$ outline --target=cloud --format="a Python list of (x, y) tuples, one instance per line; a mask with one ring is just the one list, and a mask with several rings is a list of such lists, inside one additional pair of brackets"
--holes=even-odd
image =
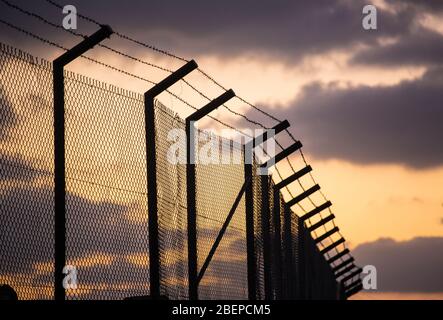
[(395, 67), (402, 66), (415, 66), (426, 65), (424, 66), (441, 65), (443, 62), (443, 35), (437, 32), (420, 28), (400, 38), (392, 44), (384, 45), (376, 45), (359, 52), (350, 60), (350, 63), (357, 64), (385, 66)]
[[(294, 63), (306, 55), (327, 52), (331, 50), (348, 48), (360, 43), (373, 44), (383, 37), (401, 36), (414, 21), (416, 12), (408, 7), (400, 8), (395, 12), (387, 11), (379, 7), (378, 18), (384, 25), (375, 33), (368, 33), (361, 27), (362, 9), (366, 2), (359, 0), (338, 0), (298, 1), (284, 0), (259, 3), (253, 0), (239, 1), (230, 0), (213, 2), (203, 1), (131, 1), (130, 5), (120, 1), (92, 1), (79, 0), (69, 2), (76, 6), (79, 12), (93, 17), (103, 23), (107, 23), (119, 30), (158, 46), (178, 51), (189, 56), (209, 54), (224, 56), (247, 54), (264, 54), (278, 57)], [(31, 26), (33, 31), (50, 37), (66, 44), (71, 36), (47, 27), (11, 9), (7, 9), (11, 20), (20, 25), (27, 24)], [(59, 10), (45, 4), (20, 1), (20, 5), (43, 14), (52, 21), (61, 23), (62, 16)], [(79, 31), (87, 34), (93, 31), (96, 26), (79, 19)]]
[[(92, 286), (96, 289), (90, 293), (78, 292), (81, 296), (98, 298), (97, 288), (106, 283), (106, 288), (101, 288), (102, 292), (108, 292), (111, 296), (120, 298), (124, 295), (141, 294), (149, 280), (148, 259), (149, 255), (148, 228), (147, 222), (138, 223), (129, 219), (128, 213), (135, 206), (103, 201), (94, 201), (68, 192), (66, 198), (67, 262), (78, 266), (80, 280), (85, 287)], [(18, 280), (22, 278), (33, 279), (34, 284), (53, 284), (54, 226), (54, 193), (51, 188), (23, 185), (19, 187), (4, 190), (0, 195), (2, 206), (2, 214), (0, 218), (0, 238), (2, 245), (0, 257), (3, 262), (0, 266), (0, 278), (4, 277)], [(185, 292), (174, 281), (181, 283), (186, 280), (186, 230), (168, 229), (161, 231), (162, 269), (162, 276), (166, 278), (171, 296)], [(201, 289), (210, 292), (224, 287), (228, 278), (234, 283), (239, 270), (246, 268), (244, 246), (240, 252), (235, 247), (227, 246), (223, 251), (219, 248), (207, 272), (207, 276), (210, 280), (218, 283), (217, 287), (203, 285)], [(218, 228), (199, 228), (199, 242), (201, 257), (206, 254), (219, 231)], [(224, 241), (235, 239), (243, 235), (239, 231), (229, 228), (225, 234)], [(117, 293), (113, 291), (113, 287), (124, 288)], [(242, 262), (237, 261), (243, 257)]]
[(402, 6), (406, 5), (413, 8), (418, 11), (423, 12), (438, 12), (443, 11), (443, 2), (434, 0), (422, 0), (418, 1), (414, 0), (386, 0), (386, 3), (397, 6), (402, 5)]
[[(2, 237), (2, 258), (7, 259), (7, 263), (2, 266), (2, 273), (11, 272), (30, 272), (36, 263), (44, 263), (53, 259), (54, 231), (54, 195), (53, 190), (45, 187), (32, 187), (23, 186), (5, 190), (0, 195), (0, 201), (2, 205), (2, 214), (0, 218), (0, 233)], [(147, 250), (147, 225), (133, 223), (126, 218), (125, 213), (130, 210), (129, 206), (104, 201), (98, 203), (67, 192), (67, 257), (76, 258), (96, 252), (109, 253), (126, 253)]]
[(443, 292), (443, 255), (440, 254), (443, 247), (443, 237), (418, 237), (407, 241), (398, 242), (392, 239), (387, 238), (368, 243), (361, 244), (353, 250), (353, 255), (359, 265), (374, 265), (377, 269), (378, 291), (413, 292)]
[(0, 177), (0, 181), (30, 181), (41, 176), (47, 176), (51, 174), (48, 170), (35, 168), (35, 167), (22, 157), (18, 155), (7, 155), (0, 152), (0, 161), (2, 169), (2, 173)]
[(443, 68), (434, 68), (425, 73), (420, 79), (405, 81), (393, 86), (361, 86), (342, 88), (334, 84), (313, 83), (305, 87), (299, 97), (288, 106), (273, 108), (278, 118), (289, 120), (297, 137), (303, 141), (307, 151), (318, 158), (325, 159), (335, 158), (363, 164), (373, 164), (386, 163), (399, 164), (418, 169), (435, 167), (443, 164), (443, 147), (441, 141), (443, 134), (443, 109), (441, 104), (443, 100)]

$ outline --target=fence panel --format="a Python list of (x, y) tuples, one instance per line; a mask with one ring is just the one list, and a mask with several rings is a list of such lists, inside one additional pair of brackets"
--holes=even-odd
[(66, 264), (75, 266), (78, 270), (79, 284), (78, 288), (67, 292), (67, 299), (119, 299), (129, 296), (149, 294), (147, 202), (146, 171), (146, 160), (144, 138), (144, 104), (141, 96), (70, 72), (65, 72), (66, 154)]
[[(132, 296), (149, 295), (149, 246), (144, 105), (143, 96), (70, 72), (65, 72), (66, 154), (66, 263), (78, 269), (78, 288), (67, 290), (67, 299), (120, 299)], [(0, 283), (8, 283), (17, 291), (20, 299), (54, 299), (54, 176), (52, 68), (50, 64), (2, 44), (0, 50), (0, 144), (1, 148)], [(282, 195), (273, 193), (273, 183), (269, 181), (269, 235), (271, 255), (267, 264), (264, 260), (263, 207), (263, 180), (256, 173), (257, 165), (253, 164), (253, 172), (255, 281), (258, 299), (265, 299), (265, 264), (269, 267), (271, 298), (301, 298), (336, 299), (337, 285), (329, 266), (304, 227), (286, 206)], [(160, 266), (160, 293), (170, 299), (188, 299), (186, 177), (185, 155), (184, 121), (175, 113), (155, 100), (155, 125)], [(242, 145), (205, 133), (199, 143), (199, 154), (215, 162), (207, 164), (199, 156), (196, 168), (197, 233), (198, 269), (202, 266), (244, 182), (244, 162)], [(222, 240), (199, 285), (199, 299), (248, 299), (245, 200), (243, 196)], [(184, 152), (174, 161), (175, 152)], [(211, 152), (217, 153), (214, 159), (209, 157)], [(290, 224), (285, 225), (288, 215)]]
[[(243, 154), (241, 146), (221, 138), (210, 133), (200, 132), (201, 138), (198, 152), (200, 156), (199, 161), (196, 166), (197, 234), (198, 268), (200, 270), (238, 194), (244, 183), (244, 169)], [(247, 288), (246, 238), (245, 220), (246, 216), (245, 207), (245, 200), (243, 196), (223, 237), (199, 285), (199, 299), (247, 299), (248, 295)], [(205, 156), (211, 157), (211, 163), (205, 163)], [(224, 158), (225, 163), (221, 164)]]
[(265, 283), (264, 279), (265, 275), (264, 264), (264, 244), (263, 240), (262, 219), (262, 199), (261, 195), (262, 189), (261, 182), (261, 176), (256, 174), (258, 167), (258, 165), (254, 163), (253, 168), (253, 181), (254, 213), (254, 234), (255, 232), (254, 241), (255, 252), (256, 268), (256, 281), (257, 299), (265, 299)]
[[(173, 155), (178, 157), (183, 156), (185, 161), (186, 140), (180, 138), (180, 134), (184, 134), (185, 126), (184, 121), (157, 100), (155, 101), (156, 137), (157, 186), (158, 200), (158, 216), (160, 263), (160, 288), (161, 294), (171, 299), (188, 299), (188, 291), (187, 240), (186, 179), (186, 168), (184, 163), (170, 161)], [(181, 154), (168, 154), (172, 150), (183, 153)], [(174, 143), (174, 148), (170, 149)], [(173, 135), (167, 138), (172, 133)]]
[(1, 186), (0, 201), (0, 283), (7, 283), (15, 289), (20, 299), (53, 299), (54, 293), (53, 261), (54, 251), (54, 190), (52, 88), (51, 70), (49, 65), (13, 48), (0, 44), (0, 151), (1, 167), (0, 182)]

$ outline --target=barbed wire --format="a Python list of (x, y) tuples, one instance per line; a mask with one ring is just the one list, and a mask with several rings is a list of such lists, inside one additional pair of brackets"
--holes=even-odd
[[(114, 30), (114, 34), (121, 38), (142, 46), (154, 51), (185, 62), (189, 61), (184, 58), (179, 56), (165, 50), (157, 48), (157, 47), (147, 44), (128, 36), (115, 31)], [(77, 15), (83, 19), (97, 25), (101, 26), (104, 25), (100, 23), (96, 20), (77, 12)], [(63, 9), (63, 6), (56, 2), (51, 0), (45, 0), (45, 1), (54, 6), (60, 9)]]
[[(35, 18), (51, 26), (70, 33), (73, 35), (86, 38), (86, 35), (66, 29), (61, 26), (50, 21), (37, 14), (24, 9), (5, 0), (0, 0), (2, 2), (10, 7), (15, 9), (27, 15)], [(113, 32), (119, 37), (150, 49), (154, 51), (182, 61), (186, 62), (189, 61), (165, 50), (160, 49), (132, 38), (119, 32)], [(157, 65), (140, 59), (103, 44), (99, 44), (99, 46), (121, 56), (172, 74), (172, 70)], [(111, 69), (118, 72), (155, 85), (156, 83), (150, 80), (133, 74), (97, 60), (85, 56), (81, 56), (90, 61)], [(2, 20), (1, 22), (15, 29), (46, 43), (67, 51), (68, 49), (57, 44)], [(236, 96), (239, 100), (275, 121), (282, 122), (278, 118), (254, 105), (241, 97)], [(261, 123), (253, 120), (243, 114), (236, 112), (225, 105), (222, 106), (235, 115), (243, 118), (247, 121), (264, 129), (270, 129)], [(204, 71), (198, 68), (198, 71), (208, 79), (222, 89), (227, 90), (225, 87)], [(209, 101), (212, 99), (184, 79), (182, 79), (190, 88)], [(196, 110), (191, 104), (175, 94), (167, 90), (168, 93), (186, 105)], [(245, 134), (224, 122), (211, 116), (208, 117), (231, 129), (233, 129), (245, 136)], [(78, 13), (78, 16), (85, 20), (100, 26), (102, 25), (97, 21), (84, 15)], [(62, 6), (51, 0), (44, 0), (52, 5), (62, 9)], [(285, 131), (294, 142), (298, 141), (287, 128)], [(307, 166), (308, 164), (301, 148), (299, 151), (303, 161)], [(295, 173), (295, 169), (287, 157), (286, 159), (288, 164), (293, 173)], [(317, 184), (316, 180), (311, 172), (308, 172), (313, 184)], [(325, 201), (328, 201), (321, 189), (318, 192)], [(307, 197), (311, 204), (315, 207), (317, 206), (311, 197)], [(302, 190), (306, 191), (300, 180), (297, 181)], [(283, 150), (284, 148), (277, 139), (275, 139), (278, 146)], [(291, 190), (287, 186), (286, 189), (290, 196), (293, 197)], [(280, 178), (283, 179), (277, 167), (276, 170)], [(299, 204), (298, 205), (306, 214), (306, 210)], [(327, 210), (332, 214), (330, 206)], [(343, 237), (340, 231), (339, 236)], [(327, 231), (324, 225), (325, 232)]]
[[(114, 34), (121, 38), (142, 46), (154, 51), (185, 62), (189, 62), (190, 61), (163, 49), (160, 49), (152, 45), (140, 41), (114, 30)], [(236, 95), (239, 100), (273, 120), (277, 122), (281, 122), (281, 120), (251, 103), (241, 97)], [(236, 112), (225, 105), (222, 106), (235, 115), (243, 118), (248, 122), (259, 126), (264, 129), (269, 129), (269, 128), (260, 123), (249, 118), (243, 114)], [(221, 84), (206, 72), (198, 67), (198, 71), (209, 80), (220, 88), (226, 91), (228, 89)], [(79, 17), (91, 23), (102, 26), (103, 24), (92, 18), (79, 13), (76, 13)], [(183, 81), (192, 89), (209, 101), (212, 100), (202, 92), (192, 85), (185, 79), (180, 79)], [(44, 0), (48, 3), (60, 9), (64, 7), (52, 0)], [(139, 59), (117, 51), (117, 53), (142, 63), (145, 63)], [(288, 129), (284, 129), (294, 143), (298, 141)], [(285, 158), (292, 172), (296, 172), (292, 164), (288, 158)], [(285, 189), (293, 199), (294, 196), (289, 187), (285, 187)], [(301, 149), (299, 151), (305, 164), (308, 165), (305, 157)], [(314, 184), (318, 184), (314, 178), (312, 173), (310, 171), (309, 176)], [(307, 198), (314, 207), (318, 207), (309, 195)], [(276, 137), (275, 139), (276, 143), (280, 148), (281, 150), (285, 150)], [(318, 192), (325, 201), (329, 201), (321, 190)], [(306, 191), (300, 180), (296, 180), (302, 190)], [(283, 179), (279, 171), (277, 170), (280, 179)], [(306, 213), (304, 209), (301, 210)], [(149, 65), (153, 66), (155, 65), (151, 64)], [(171, 72), (173, 71), (169, 70), (167, 71)]]
[[(56, 47), (61, 50), (68, 51), (68, 49), (59, 44), (39, 36), (29, 31), (19, 27), (0, 18), (0, 22), (24, 34), (42, 42), (49, 45)], [(147, 82), (151, 84), (156, 85), (157, 83), (148, 79), (139, 76), (120, 69), (110, 65), (84, 55), (81, 55), (80, 57), (89, 61), (123, 74), (134, 78), (140, 80)], [(228, 124), (221, 120), (209, 115), (208, 117), (213, 120), (230, 129), (234, 130), (240, 134), (248, 137), (253, 139), (253, 137), (243, 132)], [(167, 89), (166, 92), (183, 103), (187, 106), (195, 110), (199, 110), (188, 102), (179, 96)], [(276, 170), (281, 180), (282, 176), (277, 167)], [(306, 211), (301, 204), (298, 204), (302, 211), (306, 212)], [(5, 2), (4, 0), (0, 0), (0, 1)], [(262, 150), (266, 153), (264, 149)]]
[[(62, 26), (58, 24), (54, 23), (47, 19), (35, 13), (18, 6), (6, 0), (0, 0), (2, 2), (8, 6), (14, 9), (19, 11), (24, 14), (37, 19), (42, 22), (60, 30), (62, 30), (71, 34), (78, 37), (87, 38), (87, 35), (74, 31), (70, 29), (66, 29)], [(98, 44), (99, 47), (106, 49), (116, 54), (132, 60), (137, 62), (169, 73), (173, 73), (173, 71), (158, 65), (145, 61), (123, 52), (106, 45), (102, 44)], [(238, 116), (243, 117), (247, 121), (256, 125), (260, 126), (264, 129), (270, 129), (240, 113), (236, 112), (224, 104), (222, 105), (230, 112)], [(193, 90), (210, 102), (212, 99), (194, 86), (185, 79), (182, 78), (181, 81), (182, 81)]]
[[(86, 35), (70, 30), (66, 30), (61, 26), (50, 21), (37, 14), (24, 9), (5, 0), (0, 0), (2, 2), (8, 6), (49, 25), (83, 38), (87, 37)], [(147, 82), (154, 85), (157, 83), (148, 79), (130, 73), (86, 56), (82, 55), (81, 57), (98, 64), (131, 77)], [(68, 49), (54, 42), (48, 40), (5, 21), (2, 22), (15, 29), (39, 40), (63, 50), (68, 51)], [(112, 48), (102, 44), (97, 45), (115, 53), (134, 60), (157, 68), (172, 73), (173, 71), (167, 69), (144, 61)], [(252, 138), (253, 137), (216, 118), (209, 115), (208, 117), (226, 127), (236, 131), (242, 135)], [(252, 120), (243, 115), (232, 110), (228, 106), (222, 105), (232, 113), (241, 116), (250, 122), (260, 126), (265, 129), (269, 129), (259, 123)], [(168, 90), (165, 91), (186, 105), (197, 111), (198, 109), (177, 95)], [(194, 90), (204, 97), (209, 101), (211, 101), (211, 99), (184, 79), (180, 79), (183, 81)], [(284, 179), (277, 167), (276, 171), (280, 179)], [(302, 211), (306, 213), (306, 211), (300, 203), (298, 206)], [(292, 198), (293, 195), (287, 186), (286, 188)], [(276, 140), (279, 147), (283, 150), (282, 145)], [(303, 186), (299, 183), (302, 189), (305, 190)], [(262, 146), (260, 146), (266, 154), (266, 150), (264, 150)]]
[[(41, 16), (21, 8), (5, 0), (0, 0), (5, 4), (27, 15), (35, 18), (53, 27), (67, 31), (72, 34), (86, 39), (86, 36), (80, 33), (65, 29), (59, 25), (55, 24)], [(68, 49), (54, 42), (50, 41), (30, 32), (16, 26), (3, 20), (1, 22), (9, 26), (10, 27), (22, 32), (39, 40), (63, 50), (67, 51)], [(173, 71), (142, 60), (129, 55), (108, 46), (100, 44), (99, 46), (125, 57), (133, 60), (156, 68), (164, 71), (171, 72)], [(86, 56), (83, 56), (85, 59), (129, 76), (154, 84), (157, 84), (152, 81), (130, 73)], [(243, 117), (249, 122), (256, 124), (265, 129), (268, 129), (260, 123), (247, 118), (243, 115), (232, 110), (226, 106), (223, 106), (226, 108), (232, 113)], [(188, 82), (183, 81), (195, 91), (210, 101), (211, 99)], [(168, 93), (195, 110), (198, 110), (189, 103), (171, 92)], [(235, 130), (235, 128), (217, 119), (213, 118), (213, 120), (217, 121), (223, 125)], [(287, 159), (292, 171), (295, 172), (291, 162)], [(299, 180), (297, 180), (302, 190), (305, 190), (303, 186)], [(280, 178), (283, 179), (281, 174), (276, 167), (276, 170)], [(315, 203), (308, 197), (312, 205), (316, 207)], [(306, 214), (306, 210), (299, 204), (298, 205)], [(293, 196), (289, 188), (286, 188), (289, 194)], [(301, 154), (306, 165), (307, 163), (302, 153)], [(277, 140), (277, 143), (282, 150), (283, 148)], [(237, 130), (239, 133), (244, 134), (242, 131)], [(317, 237), (316, 231), (314, 233), (315, 237)], [(327, 232), (325, 225), (324, 227), (325, 232)], [(311, 177), (315, 183), (311, 173), (310, 172)], [(295, 142), (297, 140), (292, 137)], [(324, 195), (322, 194), (325, 199)]]
[[(85, 38), (88, 36), (71, 30), (67, 30), (60, 25), (52, 22), (33, 12), (31, 12), (11, 3), (6, 0), (0, 0), (2, 2), (8, 6), (49, 25), (56, 28), (67, 32), (73, 35)], [(155, 68), (172, 73), (173, 71), (146, 61), (137, 58), (105, 45), (100, 44), (97, 46), (104, 48), (124, 57)], [(248, 122), (259, 126), (264, 129), (269, 129), (269, 128), (260, 123), (249, 118), (243, 114), (236, 112), (224, 104), (222, 106), (225, 108), (231, 113), (244, 119)], [(194, 86), (184, 79), (180, 79), (182, 81), (201, 96), (205, 98), (206, 100), (211, 101), (212, 99)], [(80, 17), (96, 24), (102, 25), (93, 19), (80, 14), (79, 15)], [(284, 149), (281, 143), (275, 138), (276, 143), (282, 151)], [(285, 160), (287, 161), (294, 174), (295, 170), (293, 167), (291, 162), (286, 158)], [(289, 187), (285, 187), (286, 190), (291, 197), (294, 197)], [(280, 179), (284, 179), (277, 167), (276, 171)], [(306, 211), (301, 204), (297, 204), (300, 209), (306, 214)], [(297, 181), (303, 191), (306, 191), (300, 180)], [(309, 196), (309, 200), (314, 207), (316, 207), (316, 205)], [(157, 51), (164, 54), (166, 51), (158, 49)], [(206, 76), (215, 81), (212, 77), (203, 72)], [(232, 130), (234, 127), (223, 124)], [(56, 5), (54, 1), (49, 1), (50, 4)], [(240, 97), (236, 96), (242, 101), (246, 101)], [(153, 48), (153, 46), (145, 45), (149, 48)], [(184, 102), (186, 105), (190, 106), (190, 103)], [(135, 40), (125, 36), (126, 39)], [(117, 32), (116, 34), (121, 36), (123, 35)], [(62, 8), (59, 4), (57, 7)], [(226, 90), (223, 86), (219, 85), (220, 86)], [(241, 132), (239, 133), (243, 134), (245, 133)], [(298, 140), (294, 139), (294, 142)]]

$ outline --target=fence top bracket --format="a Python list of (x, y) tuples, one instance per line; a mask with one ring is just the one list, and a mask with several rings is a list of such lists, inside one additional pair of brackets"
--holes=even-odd
[[(288, 201), (286, 204), (287, 207), (291, 207), (296, 204), (300, 202), (304, 199), (308, 197), (317, 191), (320, 190), (320, 186), (317, 184), (316, 184), (299, 195)], [(307, 219), (302, 219), (305, 220)]]
[(235, 92), (231, 89), (228, 90), (216, 98), (214, 99), (204, 106), (190, 115), (186, 118), (186, 122), (198, 121), (199, 120), (208, 114), (212, 111), (219, 107), (232, 98), (235, 97)]
[(345, 248), (347, 249), (345, 249), (339, 253), (338, 253), (334, 256), (328, 259), (327, 262), (330, 264), (339, 259), (345, 255), (350, 253), (349, 249)]
[(307, 166), (281, 181), (274, 186), (275, 187), (273, 188), (278, 190), (283, 188), (300, 178), (311, 171), (312, 171), (312, 167), (309, 165), (307, 165)]
[(69, 50), (64, 53), (53, 61), (54, 66), (62, 67), (66, 65), (74, 60), (93, 47), (98, 44), (105, 39), (110, 37), (110, 35), (114, 33), (110, 26), (106, 25), (102, 25), (100, 29), (90, 36), (85, 38), (84, 40)]
[(174, 72), (169, 75), (157, 84), (144, 93), (145, 98), (154, 98), (162, 92), (166, 90), (174, 84), (179, 81), (188, 74), (194, 70), (198, 67), (197, 63), (193, 60), (191, 60), (181, 67)]
[(294, 152), (298, 150), (302, 147), (302, 143), (299, 141), (297, 141), (290, 146), (282, 151), (266, 162), (260, 165), (261, 168), (268, 168), (276, 164), (280, 161), (292, 154)]
[(345, 267), (355, 261), (353, 257), (350, 257), (339, 264), (333, 267), (332, 271), (335, 273), (339, 271)]
[(280, 122), (273, 127), (265, 131), (260, 135), (251, 139), (245, 144), (245, 148), (249, 148), (252, 149), (263, 143), (274, 136), (286, 129), (290, 126), (289, 122), (287, 120), (283, 120), (285, 121)]

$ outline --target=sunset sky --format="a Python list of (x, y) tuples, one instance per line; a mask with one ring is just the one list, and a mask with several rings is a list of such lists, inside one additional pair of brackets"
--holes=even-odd
[[(233, 88), (236, 94), (281, 119), (289, 119), (291, 133), (303, 142), (304, 152), (323, 191), (332, 202), (337, 222), (359, 265), (374, 264), (378, 271), (378, 293), (360, 293), (354, 298), (443, 298), (443, 1), (383, 0), (371, 1), (378, 9), (378, 29), (367, 31), (362, 28), (362, 8), (368, 2), (356, 0), (294, 1), (266, 1), (68, 1), (82, 13), (110, 25), (113, 29), (188, 59), (195, 59), (199, 66), (227, 88)], [(79, 38), (42, 24), (11, 9), (0, 3), (1, 17), (69, 48), (78, 43)], [(149, 88), (148, 84), (112, 72), (98, 65), (79, 60), (70, 65), (68, 69), (142, 94)], [(1, 41), (51, 61), (59, 55), (61, 51), (0, 25)], [(101, 48), (96, 48), (87, 55), (158, 82), (166, 73), (108, 52)], [(181, 66), (183, 62), (112, 37), (104, 42), (141, 59), (173, 70)], [(14, 2), (61, 24), (63, 16), (60, 11), (41, 0), (32, 2), (22, 0)], [(241, 114), (271, 126), (275, 123), (235, 98), (226, 104)], [(223, 92), (200, 74), (192, 73), (188, 80), (213, 98)], [(173, 87), (173, 92), (196, 106), (202, 106), (207, 102), (180, 83)], [(184, 117), (192, 111), (168, 94), (161, 94), (160, 101)], [(225, 110), (217, 110), (214, 115), (239, 128), (248, 128), (248, 124)], [(96, 25), (78, 19), (78, 32), (91, 35), (96, 29)], [(291, 174), (285, 162), (280, 167), (285, 176)], [(282, 134), (282, 142), (288, 146), (290, 140)], [(203, 124), (209, 128), (215, 124), (208, 121)]]

